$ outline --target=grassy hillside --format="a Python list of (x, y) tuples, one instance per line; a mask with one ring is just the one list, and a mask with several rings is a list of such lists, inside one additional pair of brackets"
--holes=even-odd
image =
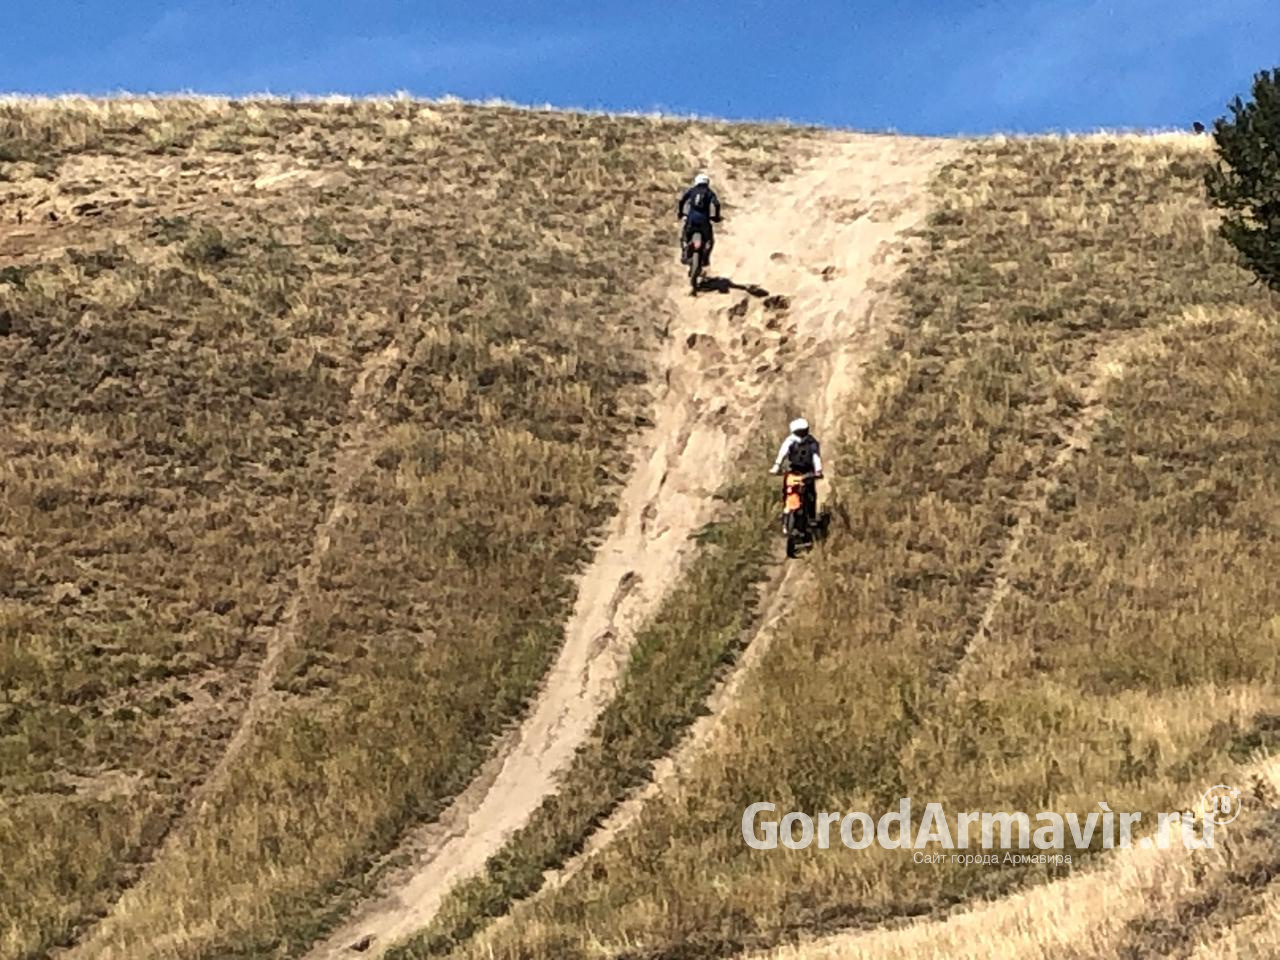
[(444, 956), (510, 909), (513, 903), (540, 890), (547, 872), (563, 867), (629, 792), (648, 781), (654, 761), (673, 750), (702, 711), (714, 682), (762, 626), (758, 602), (775, 535), (776, 486), (757, 479), (724, 492), (729, 505), (723, 519), (700, 532), (701, 551), (647, 628), (641, 631), (616, 695), (598, 720), (590, 739), (576, 755), (557, 792), (547, 798), (532, 817), (487, 864), (483, 873), (455, 887), (428, 929), (390, 952), (395, 960)]
[[(696, 160), (689, 124), (412, 103), (86, 102), (0, 104), (0, 402), (6, 424), (0, 470), (0, 957), (34, 957), (69, 939), (129, 890), (92, 944), (126, 957), (272, 955), (311, 931), (409, 824), (431, 817), (472, 777), (495, 735), (519, 712), (553, 655), (571, 595), (571, 574), (585, 560), (626, 466), (625, 440), (646, 422), (648, 360), (665, 324), (649, 281), (671, 249), (670, 200)], [(740, 129), (715, 130), (725, 163), (775, 179), (787, 166)]]
[(833, 442), (850, 523), (814, 562), (819, 580), (788, 631), (775, 637), (755, 688), (745, 691), (728, 731), (690, 783), (648, 808), (639, 825), (556, 893), (517, 910), (515, 922), (460, 956), (513, 957), (720, 957), (801, 935), (923, 914), (1062, 874), (1063, 867), (914, 865), (911, 850), (752, 851), (742, 843), (739, 823), (747, 804), (768, 799), (782, 810), (886, 812), (904, 795), (960, 810), (1090, 811), (1104, 798), (1114, 811), (1182, 809), (1215, 782), (1247, 782), (1238, 764), (1277, 746), (1280, 535), (1271, 521), (1280, 505), (1274, 462), (1280, 406), (1277, 304), (1235, 267), (1201, 195), (1204, 148), (1186, 140), (1087, 139), (980, 143), (939, 176), (932, 219), (901, 287), (902, 320), (877, 374), (883, 401), (858, 433)]
[[(0, 587), (0, 958), (29, 958), (80, 940), (75, 957), (293, 957), (366, 892), (407, 828), (433, 819), (476, 773), (498, 734), (516, 720), (555, 655), (579, 571), (611, 512), (633, 435), (648, 423), (652, 358), (668, 324), (657, 274), (672, 250), (671, 196), (710, 151), (744, 181), (785, 177), (795, 149), (791, 131), (392, 101), (361, 102), (0, 102)], [(818, 932), (884, 924), (1060, 877), (1065, 868), (919, 865), (897, 851), (750, 851), (739, 835), (743, 807), (767, 799), (783, 810), (883, 812), (905, 795), (959, 809), (1164, 810), (1182, 807), (1280, 742), (1277, 442), (1280, 404), (1277, 304), (1232, 263), (1202, 198), (1203, 141), (1088, 138), (978, 143), (937, 178), (931, 215), (899, 287), (900, 315), (844, 437), (825, 433), (846, 514), (826, 547), (803, 561), (814, 575), (699, 768), (562, 887), (524, 903), (676, 741), (745, 633), (767, 553), (772, 486), (734, 488), (687, 578), (637, 640), (636, 657), (561, 789), (401, 955), (539, 958), (724, 956)], [(1242, 956), (1274, 934), (1275, 797), (1260, 790), (1240, 828), (1250, 840), (1104, 942), (1080, 945), (1076, 955), (1185, 956), (1218, 939)]]

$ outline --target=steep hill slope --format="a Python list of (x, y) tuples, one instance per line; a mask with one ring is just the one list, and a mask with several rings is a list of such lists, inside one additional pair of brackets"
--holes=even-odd
[[(1112, 137), (959, 143), (400, 101), (354, 103), (151, 101), (0, 104), (0, 484), (0, 957), (149, 958), (307, 957), (664, 958), (759, 956), (1262, 956), (1275, 935), (1277, 683), (1277, 303), (1233, 264), (1200, 193), (1206, 140)], [(741, 841), (742, 808), (763, 799), (785, 810), (885, 812), (905, 796), (959, 810), (1182, 809), (1214, 782), (1245, 787), (1246, 807), (1223, 850), (1203, 855), (1091, 848), (1068, 864), (917, 863), (909, 849), (753, 851)], [(787, 419), (803, 412), (821, 427), (834, 536), (798, 565), (774, 562), (775, 485), (759, 476)], [(673, 244), (674, 193), (703, 165), (720, 183), (728, 213), (706, 295), (685, 297)]]
[[(735, 475), (749, 428), (772, 411), (771, 425), (786, 424), (787, 410), (804, 411), (818, 423), (856, 388), (857, 369), (883, 334), (882, 293), (893, 273), (904, 233), (923, 217), (921, 199), (930, 174), (953, 147), (943, 142), (899, 138), (832, 136), (806, 145), (811, 154), (802, 169), (779, 185), (756, 185), (730, 177), (729, 188), (739, 200), (717, 243), (712, 288), (730, 295), (688, 298), (679, 283), (672, 284), (674, 317), (665, 363), (666, 390), (657, 404), (654, 429), (625, 492), (619, 517), (582, 583), (565, 646), (528, 720), (489, 779), (451, 815), (457, 829), (441, 840), (419, 844), (417, 867), (332, 936), (314, 957), (341, 957), (351, 943), (363, 943), (369, 956), (428, 925), (449, 889), (481, 868), (525, 822), (547, 796), (614, 690), (616, 677), (636, 634), (652, 616), (691, 545), (690, 536), (718, 515), (715, 493)], [(708, 145), (709, 168), (722, 167), (715, 144)], [(761, 454), (757, 470), (770, 462)]]
[[(649, 421), (648, 376), (668, 322), (650, 289), (660, 259), (671, 256), (671, 200), (693, 167), (689, 124), (400, 102), (17, 102), (0, 105), (0, 334), (5, 342), (0, 390), (5, 419), (0, 550), (1, 790), (0, 956), (38, 956), (109, 914), (88, 942), (185, 957), (279, 950), (415, 823), (431, 819), (468, 783), (554, 658), (579, 569), (615, 504), (630, 437)], [(786, 168), (760, 148), (772, 134), (720, 129), (724, 162), (763, 178)]]
[[(890, 925), (1061, 878), (1097, 858), (1106, 889), (1090, 912), (1065, 909), (1061, 931), (1044, 907), (1090, 881), (955, 921), (787, 951), (792, 956), (1141, 956), (1190, 951), (1265, 908), (1277, 858), (1273, 785), (1252, 782), (1254, 757), (1274, 750), (1280, 701), (1274, 639), (1280, 600), (1268, 571), (1280, 560), (1275, 505), (1276, 302), (1236, 267), (1201, 196), (1202, 140), (1089, 138), (975, 144), (935, 181), (932, 215), (898, 289), (906, 310), (868, 384), (878, 401), (837, 440), (840, 490), (850, 522), (811, 564), (814, 575), (706, 747), (561, 886), (517, 908), (509, 921), (452, 955), (482, 957), (722, 957), (834, 930)], [(1142, 812), (1148, 833), (1156, 812), (1183, 809), (1216, 782), (1242, 787), (1248, 808), (1222, 861), (1123, 857), (1109, 875), (1100, 833), (1068, 863), (916, 861), (915, 849), (750, 850), (740, 835), (744, 807), (764, 799), (783, 812), (864, 811), (876, 817), (914, 798), (913, 836), (925, 802), (941, 802), (953, 821), (964, 810), (1090, 812), (1104, 799), (1113, 810)]]

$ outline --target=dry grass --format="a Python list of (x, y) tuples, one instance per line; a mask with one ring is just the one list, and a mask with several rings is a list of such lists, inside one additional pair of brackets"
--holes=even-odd
[[(0, 957), (36, 956), (73, 937), (130, 889), (87, 946), (92, 956), (272, 956), (305, 939), (366, 882), (362, 873), (412, 823), (433, 816), (472, 776), (496, 734), (518, 714), (554, 652), (578, 567), (609, 510), (629, 434), (645, 421), (647, 358), (663, 327), (646, 286), (659, 258), (672, 254), (670, 202), (692, 164), (677, 152), (692, 124), (397, 102), (329, 103), (189, 101), (0, 103), (0, 339), (4, 339), (0, 568), (0, 795)], [(762, 163), (743, 141), (736, 163)], [(718, 135), (750, 140), (748, 128), (719, 129)]]
[(688, 726), (699, 716), (715, 678), (736, 657), (757, 615), (755, 585), (765, 577), (764, 564), (775, 544), (776, 484), (751, 481), (726, 491), (726, 515), (700, 532), (701, 550), (650, 625), (639, 634), (615, 696), (563, 778), (559, 789), (488, 863), (484, 874), (465, 882), (450, 894), (429, 930), (389, 955), (400, 959), (446, 955), (497, 916), (504, 915), (514, 901), (533, 895), (543, 884), (545, 872), (560, 867), (582, 848), (584, 841), (630, 791), (647, 780), (654, 761), (673, 749)]
[(1183, 886), (1167, 899), (1151, 898), (1141, 914), (1128, 922), (1115, 939), (1084, 951), (1068, 947), (1060, 953), (1062, 960), (1081, 960), (1085, 957), (1106, 956), (1132, 960), (1187, 960), (1200, 946), (1212, 944), (1233, 929), (1265, 914), (1267, 895), (1276, 891), (1268, 886), (1280, 875), (1280, 812), (1273, 808), (1251, 813), (1234, 822), (1221, 847), (1195, 862), (1196, 870), (1186, 877)]
[[(940, 957), (974, 960), (998, 956), (1034, 960), (1063, 960), (1084, 957), (1114, 957), (1134, 948), (1172, 949), (1184, 956), (1190, 938), (1202, 940), (1194, 956), (1205, 958), (1209, 950), (1264, 924), (1257, 913), (1266, 910), (1268, 876), (1276, 859), (1273, 822), (1276, 787), (1280, 782), (1280, 763), (1273, 758), (1251, 769), (1241, 818), (1217, 834), (1215, 848), (1190, 855), (1176, 847), (1167, 850), (1132, 848), (1093, 860), (1091, 867), (1053, 884), (1036, 886), (1007, 898), (980, 904), (949, 918), (924, 920), (898, 928), (884, 928), (835, 936), (768, 952), (769, 960), (854, 960), (899, 958), (905, 960)], [(1240, 919), (1238, 925), (1221, 929), (1211, 914), (1217, 905), (1225, 907), (1221, 920)]]
[(919, 865), (894, 850), (752, 852), (742, 843), (738, 823), (747, 804), (767, 798), (784, 810), (884, 811), (907, 795), (960, 809), (1089, 811), (1105, 798), (1114, 810), (1171, 811), (1207, 785), (1240, 776), (1235, 764), (1276, 747), (1279, 596), (1272, 571), (1280, 561), (1280, 540), (1268, 520), (1280, 507), (1272, 461), (1280, 404), (1274, 301), (1249, 284), (1215, 234), (1198, 179), (1208, 157), (1192, 141), (1089, 138), (980, 144), (940, 176), (932, 221), (903, 286), (904, 322), (879, 371), (889, 401), (861, 434), (834, 445), (851, 523), (819, 560), (820, 581), (787, 634), (776, 638), (760, 677), (692, 784), (648, 808), (639, 825), (557, 893), (517, 911), (515, 922), (465, 956), (682, 958), (723, 955), (800, 935), (925, 914), (1063, 874), (1064, 868)]
[[(790, 172), (779, 132), (745, 125), (695, 133), (691, 124), (410, 103), (73, 102), (0, 104), (0, 398), (10, 429), (0, 441), (0, 850), (0, 957), (38, 956), (74, 937), (127, 892), (87, 943), (84, 956), (260, 957), (295, 953), (369, 885), (372, 867), (409, 825), (433, 817), (476, 771), (495, 735), (517, 716), (554, 652), (578, 567), (608, 510), (629, 433), (644, 422), (646, 359), (661, 326), (646, 279), (671, 248), (669, 205), (693, 158), (709, 152), (767, 181)], [(876, 413), (863, 429), (835, 444), (850, 524), (812, 561), (819, 577), (697, 775), (553, 895), (516, 908), (513, 924), (456, 952), (511, 957), (709, 957), (807, 934), (926, 914), (1060, 875), (1061, 870), (915, 865), (892, 851), (750, 852), (738, 835), (742, 807), (765, 798), (788, 810), (883, 810), (905, 794), (962, 809), (1167, 809), (1277, 744), (1277, 538), (1275, 306), (1232, 265), (1199, 195), (1200, 149), (1185, 141), (1092, 139), (980, 144), (939, 179), (935, 213), (904, 285), (902, 326), (878, 368)], [(687, 723), (748, 611), (734, 602), (754, 575), (756, 535), (743, 505), (700, 571), (643, 639), (628, 682), (567, 784), (483, 876), (460, 890), (415, 953), (444, 953), (542, 882)], [(1259, 844), (1183, 884), (1149, 916), (1071, 954), (1189, 955), (1217, 942), (1243, 956), (1270, 955), (1274, 828), (1262, 813), (1246, 824)]]
[[(1259, 874), (1247, 875), (1233, 870), (1232, 882), (1236, 889), (1244, 888), (1242, 899), (1245, 905), (1245, 915), (1239, 917), (1233, 925), (1223, 930), (1214, 909), (1201, 909), (1200, 915), (1208, 917), (1205, 924), (1209, 928), (1208, 932), (1199, 932), (1200, 945), (1185, 954), (1195, 960), (1265, 960), (1280, 953), (1280, 889), (1273, 884), (1260, 893), (1256, 889), (1254, 878)], [(1274, 861), (1263, 868), (1272, 871), (1269, 880), (1274, 880)], [(1241, 913), (1234, 905), (1230, 911), (1234, 915)], [(1212, 897), (1212, 893), (1206, 893), (1206, 898)]]

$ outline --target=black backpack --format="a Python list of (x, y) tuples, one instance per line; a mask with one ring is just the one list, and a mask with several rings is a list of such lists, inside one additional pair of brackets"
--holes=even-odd
[(696, 213), (709, 218), (710, 202), (713, 193), (708, 185), (700, 185), (692, 189), (689, 199), (689, 207), (690, 213)]
[(819, 451), (818, 441), (811, 435), (807, 435), (791, 445), (788, 454), (788, 459), (790, 470), (797, 473), (808, 473), (814, 470), (814, 457)]

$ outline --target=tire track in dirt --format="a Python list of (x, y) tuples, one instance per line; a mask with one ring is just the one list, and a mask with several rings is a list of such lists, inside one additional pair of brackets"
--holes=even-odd
[[(656, 763), (651, 780), (620, 805), (590, 837), (581, 854), (552, 876), (539, 896), (563, 884), (638, 819), (647, 803), (679, 787), (708, 749), (766, 656), (779, 625), (812, 578), (804, 564), (787, 564), (761, 589), (769, 599), (742, 655), (707, 699), (707, 713), (696, 720), (676, 750)], [(847, 289), (811, 290), (812, 297), (848, 304), (834, 313), (822, 310), (824, 341), (836, 346), (811, 358), (805, 375), (812, 389), (796, 392), (792, 400), (823, 433), (846, 432), (853, 424), (840, 419), (844, 405), (860, 386), (859, 366), (881, 345), (884, 329), (877, 321), (888, 305), (884, 298), (896, 271), (890, 248), (881, 240), (875, 248), (873, 271), (845, 271), (842, 278)], [(925, 187), (932, 170), (951, 156), (943, 146), (934, 143), (928, 163), (910, 167), (901, 183), (876, 183), (872, 189), (880, 199), (879, 209), (891, 209), (892, 244), (897, 245), (909, 231), (922, 222), (927, 209)], [(825, 199), (835, 196), (864, 210), (867, 198), (828, 184), (820, 195)], [(828, 446), (823, 469), (832, 487), (838, 485), (838, 461)], [(842, 319), (851, 317), (860, 338), (842, 342)], [(838, 282), (825, 266), (818, 274), (824, 286)], [(874, 407), (862, 407), (856, 419), (864, 422), (874, 417)], [(801, 308), (814, 309), (808, 296), (795, 297)], [(821, 497), (824, 504), (832, 504), (835, 495), (830, 491)], [(867, 284), (872, 272), (876, 283)]]
[(1107, 411), (1105, 400), (1107, 387), (1124, 373), (1126, 365), (1135, 354), (1152, 342), (1152, 329), (1124, 334), (1103, 344), (1083, 366), (1084, 373), (1077, 376), (1075, 388), (1081, 404), (1077, 414), (1064, 422), (1058, 436), (1061, 445), (1046, 467), (1026, 481), (1010, 512), (1012, 519), (1011, 529), (992, 568), (994, 578), (976, 627), (958, 651), (951, 664), (940, 666), (936, 680), (946, 689), (953, 689), (967, 682), (975, 670), (975, 664), (988, 643), (995, 617), (1011, 590), (1022, 546), (1028, 530), (1035, 521), (1049, 512), (1052, 495), (1060, 486), (1062, 473), (1077, 454), (1088, 450), (1096, 427)]
[(114, 915), (127, 908), (131, 894), (146, 884), (150, 867), (171, 854), (177, 841), (225, 785), (231, 769), (252, 740), (259, 723), (279, 700), (273, 689), (286, 656), (295, 647), (302, 613), (317, 593), (319, 572), (338, 526), (354, 512), (350, 500), (352, 490), (372, 462), (372, 446), (380, 425), (379, 404), (388, 384), (398, 384), (399, 373), (413, 348), (402, 344), (404, 315), (399, 316), (400, 331), (379, 351), (367, 357), (353, 382), (341, 436), (333, 458), (330, 509), (316, 528), (309, 554), (295, 567), (291, 579), (297, 584), (276, 623), (256, 630), (265, 651), (257, 669), (250, 696), (234, 733), (208, 775), (191, 791), (183, 811), (169, 827), (138, 879), (118, 897), (111, 911), (74, 946), (60, 955), (68, 959), (92, 956), (110, 932)]
[[(715, 516), (714, 493), (724, 482), (752, 428), (783, 399), (775, 417), (785, 427), (788, 409), (804, 407), (817, 426), (826, 422), (858, 380), (858, 368), (879, 342), (882, 313), (890, 307), (874, 279), (892, 277), (908, 231), (923, 220), (925, 187), (934, 169), (958, 149), (948, 141), (834, 134), (815, 144), (815, 155), (795, 176), (728, 207), (709, 274), (711, 292), (692, 299), (677, 274), (671, 277), (673, 318), (661, 363), (666, 383), (606, 540), (582, 580), (561, 652), (525, 722), (438, 823), (422, 830), (401, 849), (416, 861), (308, 956), (315, 959), (352, 956), (352, 944), (360, 944), (360, 956), (375, 956), (428, 924), (452, 886), (477, 872), (540, 805), (611, 697), (637, 631), (648, 621), (691, 552), (689, 536)], [(746, 673), (762, 654), (753, 643), (714, 701), (723, 712), (732, 701)], [(787, 576), (766, 607), (761, 637), (774, 625), (793, 593)], [(831, 205), (861, 200), (857, 215), (832, 219)], [(607, 826), (598, 836), (603, 844), (612, 834)], [(725, 199), (738, 192), (730, 178)]]
[[(894, 929), (855, 931), (749, 955), (755, 960), (842, 960), (955, 958), (967, 960), (998, 956), (1041, 960), (1070, 954), (1088, 942), (1103, 951), (1150, 900), (1168, 900), (1186, 885), (1190, 866), (1186, 850), (1174, 844), (1166, 850), (1136, 846), (1120, 849), (1064, 879), (994, 901), (981, 903), (942, 918), (922, 919)], [(1029, 480), (1015, 510), (1016, 523), (996, 564), (997, 574), (978, 626), (945, 680), (948, 688), (963, 684), (986, 666), (981, 662), (996, 612), (1011, 589), (1018, 554), (1030, 524), (1044, 512), (1065, 468), (1076, 454), (1087, 450), (1097, 426), (1107, 412), (1106, 389), (1125, 374), (1127, 366), (1135, 360), (1161, 357), (1169, 349), (1163, 338), (1169, 328), (1154, 327), (1119, 335), (1102, 345), (1087, 364), (1083, 384), (1077, 387), (1083, 404), (1077, 415), (1067, 421), (1060, 436), (1063, 444), (1043, 474)], [(1240, 776), (1262, 791), (1280, 789), (1280, 759), (1270, 758), (1241, 769)], [(1185, 325), (1211, 322), (1210, 316), (1191, 314), (1174, 322)], [(1187, 807), (1197, 819), (1196, 798)]]
[[(679, 789), (713, 739), (767, 653), (770, 639), (810, 579), (803, 565), (783, 564), (759, 589), (766, 603), (736, 664), (707, 698), (708, 713), (697, 719), (674, 752), (655, 763), (652, 779), (616, 808), (588, 840), (582, 852), (560, 870), (549, 873), (545, 884), (536, 896), (545, 895), (567, 882), (638, 819), (646, 804), (668, 792)], [(1047, 507), (1048, 499), (1059, 484), (1058, 475), (1077, 453), (1087, 449), (1093, 429), (1106, 411), (1103, 398), (1107, 384), (1122, 374), (1126, 360), (1149, 338), (1131, 335), (1103, 347), (1088, 365), (1089, 374), (1079, 392), (1083, 403), (1079, 414), (1067, 421), (1060, 435), (1063, 444), (1044, 473), (1029, 480), (1013, 511), (1016, 521), (995, 568), (996, 577), (976, 630), (964, 646), (961, 658), (947, 674), (948, 685), (960, 684), (987, 639), (994, 616), (1009, 591), (1019, 551), (1029, 525)], [(815, 424), (832, 424), (840, 401), (854, 386), (850, 376), (840, 377), (813, 378), (824, 387), (807, 407)], [(808, 358), (810, 371), (848, 366), (848, 350)], [(489, 783), (472, 783), (473, 797), (483, 794)], [(510, 915), (493, 924), (495, 929), (510, 923)], [(460, 836), (456, 819), (448, 838)], [(864, 410), (859, 419), (868, 419), (872, 412)]]
[(229, 770), (250, 740), (261, 718), (274, 702), (272, 691), (285, 656), (296, 646), (301, 611), (306, 609), (317, 593), (319, 571), (330, 549), (333, 535), (338, 525), (355, 513), (350, 501), (351, 491), (371, 463), (371, 445), (379, 424), (376, 406), (382, 392), (404, 362), (400, 345), (394, 340), (364, 363), (353, 387), (345, 435), (340, 443), (333, 462), (332, 506), (325, 518), (317, 528), (310, 553), (296, 571), (298, 587), (290, 597), (279, 625), (270, 631), (266, 643), (266, 653), (257, 673), (250, 703), (224, 754), (199, 793), (203, 799), (221, 787)]

